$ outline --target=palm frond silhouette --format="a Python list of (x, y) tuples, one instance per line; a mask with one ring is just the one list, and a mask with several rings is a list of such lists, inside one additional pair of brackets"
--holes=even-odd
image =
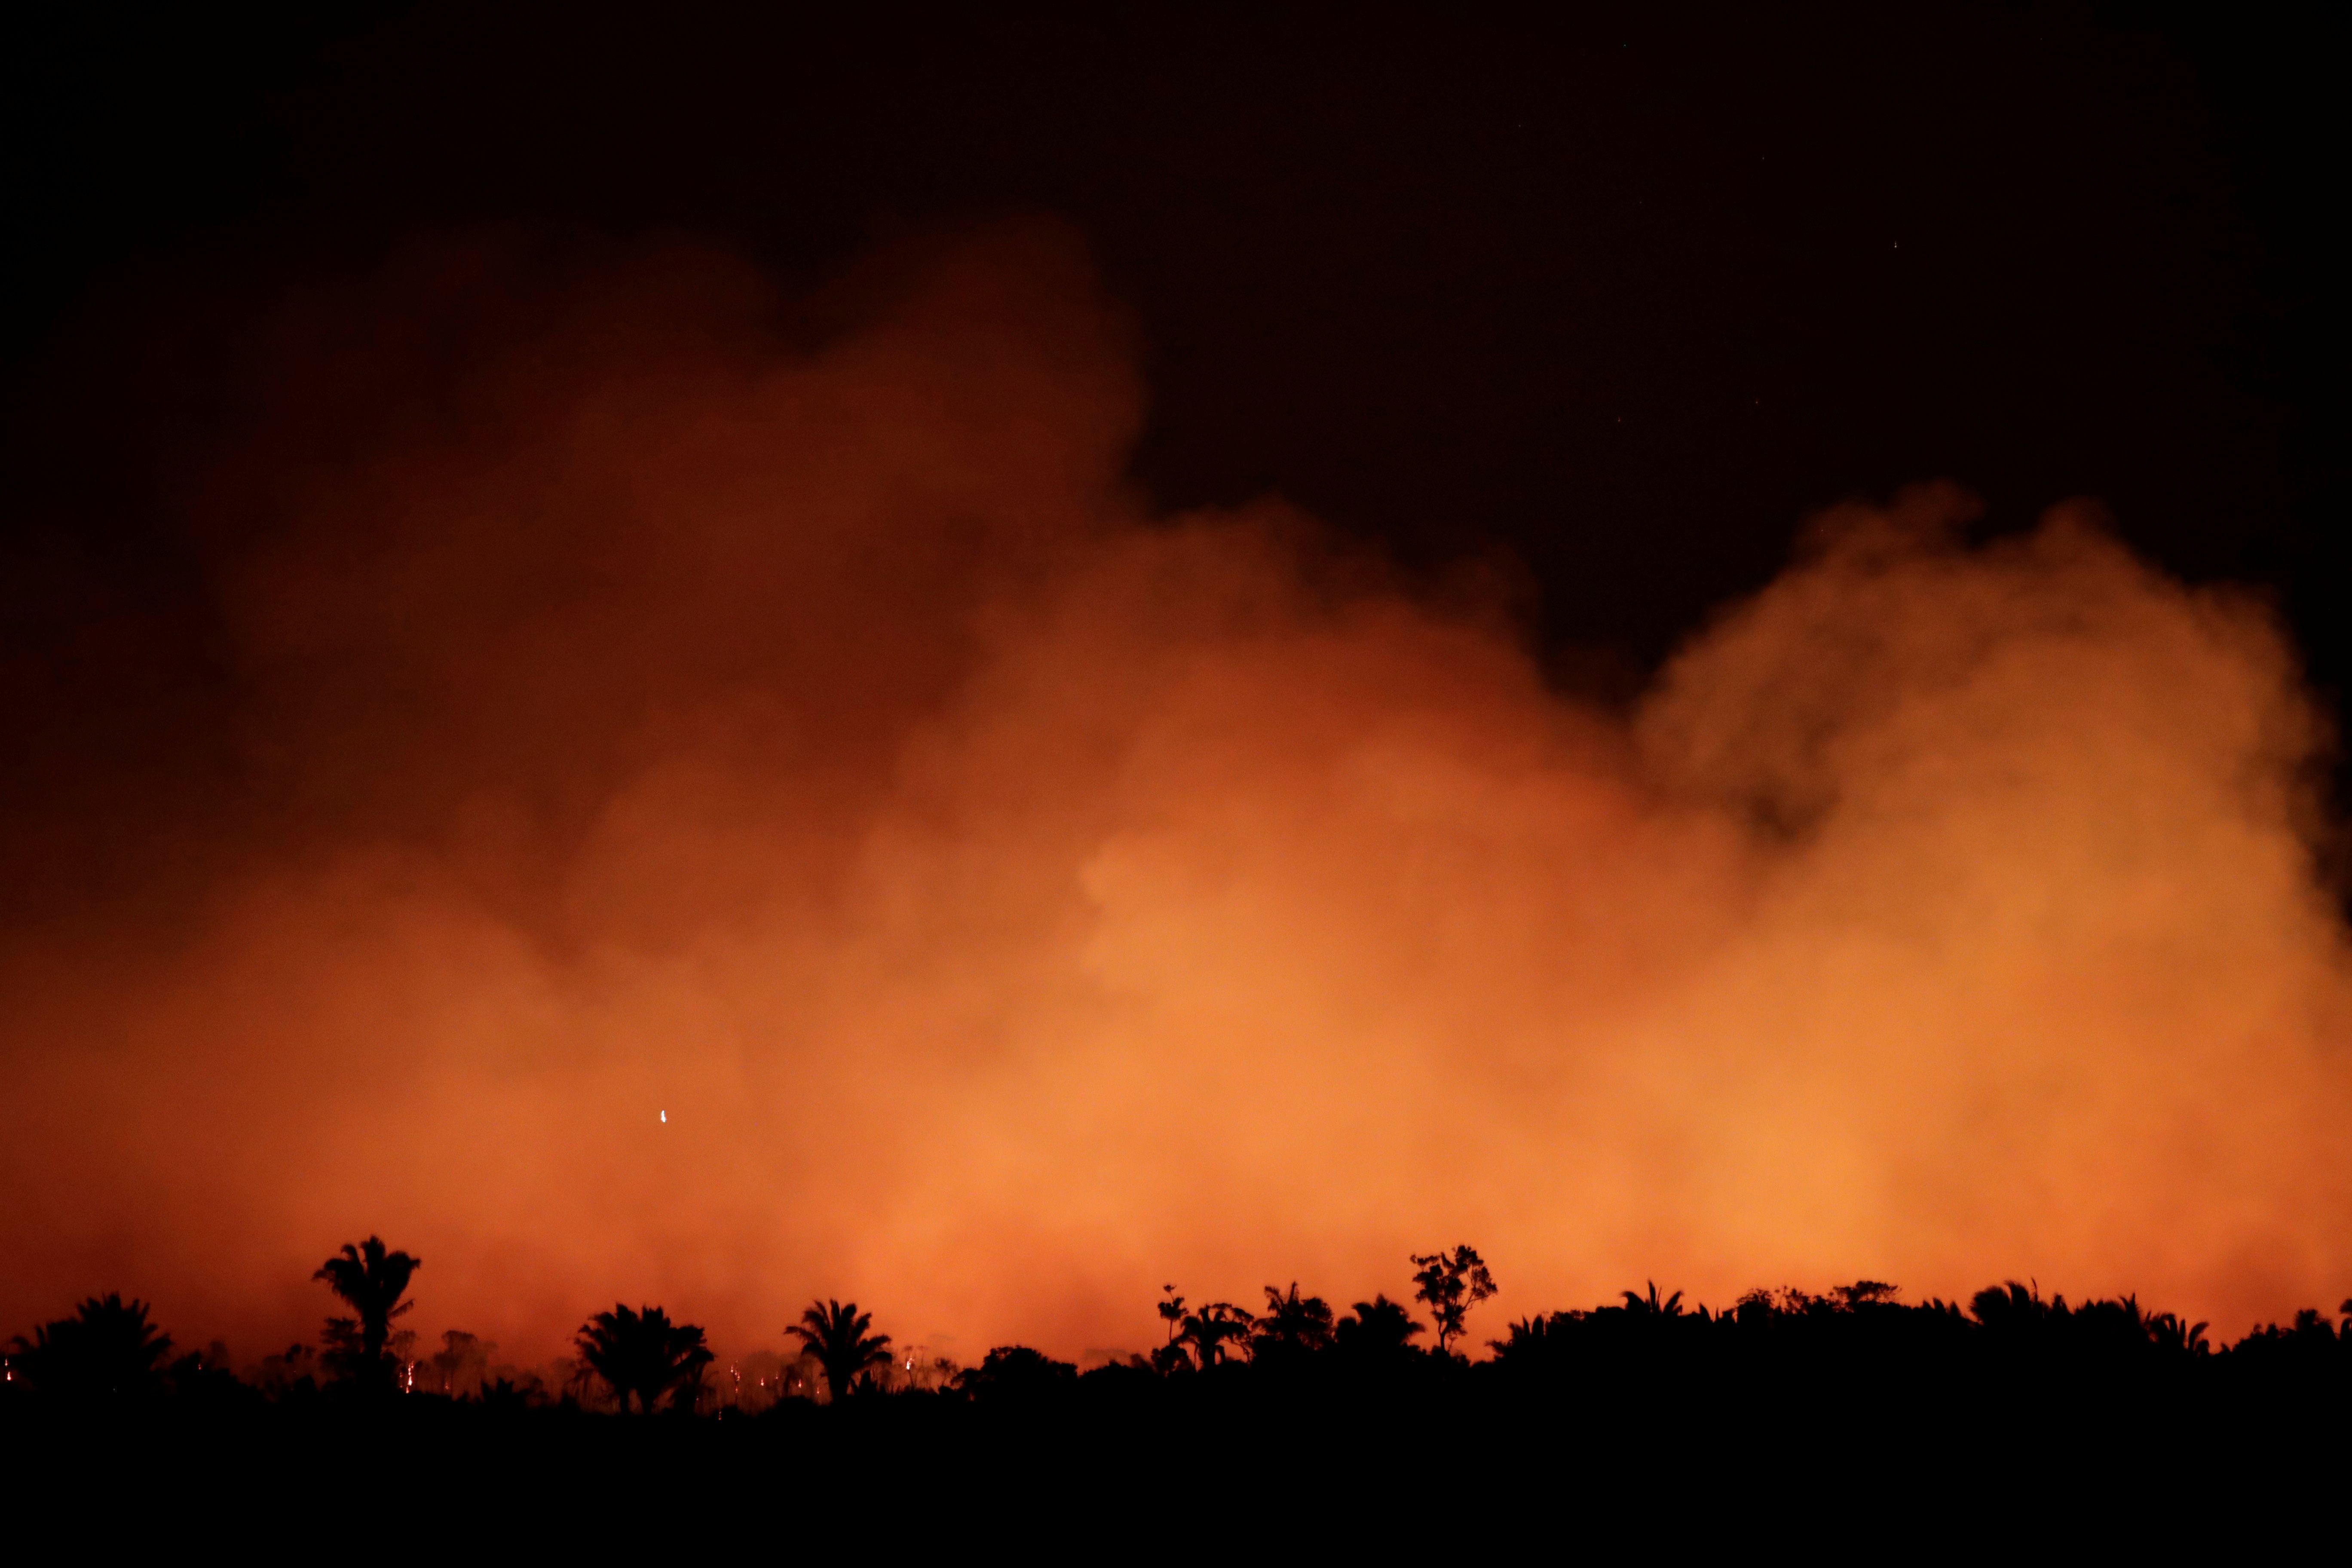
[(1654, 1280), (1646, 1282), (1646, 1295), (1628, 1289), (1620, 1292), (1628, 1312), (1633, 1315), (1655, 1318), (1672, 1318), (1681, 1316), (1683, 1293), (1678, 1290), (1661, 1300), (1658, 1285)]
[(1173, 1345), (1181, 1329), (1186, 1313), (1186, 1300), (1172, 1282), (1163, 1286), (1163, 1299), (1156, 1304), (1156, 1312), (1167, 1325), (1168, 1343)]
[(801, 1341), (805, 1351), (819, 1362), (832, 1399), (837, 1402), (847, 1397), (874, 1369), (889, 1363), (891, 1341), (889, 1335), (868, 1335), (872, 1315), (857, 1311), (856, 1303), (829, 1300), (809, 1305), (799, 1322), (784, 1331)]
[[(2192, 1324), (2168, 1311), (2149, 1316), (2145, 1324), (2148, 1339), (2158, 1349), (2171, 1353), (2200, 1357), (2210, 1353), (2211, 1347), (2207, 1339), (2208, 1323), (2200, 1321)], [(2352, 1303), (2347, 1303), (2347, 1310), (2352, 1310)]]
[(1531, 1316), (1510, 1322), (1507, 1338), (1486, 1342), (1498, 1363), (1514, 1369), (1525, 1365), (1532, 1365), (1562, 1352), (1568, 1337), (1562, 1331), (1562, 1314)]
[(1245, 1310), (1227, 1301), (1204, 1303), (1199, 1310), (1184, 1317), (1178, 1341), (1190, 1345), (1201, 1369), (1221, 1364), (1230, 1353), (1227, 1347), (1237, 1342), (1244, 1343), (1256, 1320)]
[(1286, 1292), (1265, 1285), (1266, 1310), (1256, 1321), (1251, 1341), (1253, 1357), (1279, 1357), (1303, 1355), (1329, 1348), (1334, 1331), (1334, 1314), (1328, 1303), (1319, 1297), (1302, 1296), (1297, 1283), (1293, 1280)]
[(32, 1386), (45, 1394), (79, 1402), (121, 1401), (152, 1394), (161, 1387), (160, 1366), (173, 1343), (151, 1320), (148, 1303), (135, 1299), (126, 1303), (117, 1292), (84, 1300), (72, 1316), (36, 1327), (33, 1340), (16, 1339), (13, 1357)]
[(393, 1320), (410, 1311), (415, 1303), (401, 1300), (422, 1260), (403, 1251), (388, 1251), (381, 1238), (372, 1235), (359, 1245), (345, 1244), (337, 1257), (331, 1258), (312, 1275), (353, 1310), (354, 1317), (328, 1319), (325, 1333), (331, 1362), (345, 1375), (368, 1385), (390, 1389), (396, 1371), (387, 1352)]
[(1990, 1329), (2015, 1328), (2038, 1323), (2049, 1315), (2053, 1308), (2039, 1296), (2038, 1288), (2011, 1279), (2000, 1286), (1979, 1290), (1970, 1300), (1970, 1314), (1980, 1323)]
[(614, 1391), (622, 1414), (628, 1414), (632, 1394), (641, 1413), (651, 1413), (665, 1395), (670, 1396), (676, 1407), (690, 1411), (704, 1369), (713, 1359), (700, 1326), (670, 1321), (662, 1308), (647, 1306), (635, 1312), (619, 1303), (611, 1310), (593, 1315), (574, 1339), (586, 1365)]
[(1334, 1324), (1334, 1347), (1354, 1357), (1380, 1360), (1398, 1356), (1415, 1350), (1409, 1342), (1427, 1331), (1402, 1304), (1389, 1300), (1384, 1294), (1377, 1294), (1371, 1300), (1355, 1302), (1351, 1312)]

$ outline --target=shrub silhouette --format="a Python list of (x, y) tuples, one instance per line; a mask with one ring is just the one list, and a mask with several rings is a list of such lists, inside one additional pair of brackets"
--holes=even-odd
[(324, 1330), (328, 1363), (343, 1376), (367, 1388), (388, 1393), (394, 1385), (397, 1369), (387, 1350), (393, 1320), (407, 1313), (415, 1305), (401, 1300), (422, 1260), (402, 1251), (388, 1251), (380, 1237), (372, 1235), (360, 1245), (345, 1244), (340, 1256), (329, 1258), (313, 1276), (352, 1309), (356, 1318), (330, 1318)]
[(12, 1359), (34, 1389), (46, 1396), (79, 1403), (120, 1403), (150, 1397), (162, 1391), (161, 1365), (172, 1349), (172, 1339), (150, 1321), (148, 1303), (136, 1300), (126, 1303), (117, 1292), (84, 1300), (71, 1316), (37, 1326), (32, 1340), (16, 1339)]
[(800, 1340), (806, 1351), (816, 1358), (824, 1373), (831, 1399), (838, 1402), (871, 1381), (869, 1373), (889, 1362), (889, 1335), (868, 1335), (872, 1315), (859, 1312), (856, 1304), (829, 1300), (810, 1304), (800, 1321), (783, 1331)]
[(713, 1358), (700, 1326), (671, 1321), (662, 1308), (647, 1306), (635, 1312), (618, 1303), (611, 1311), (595, 1313), (574, 1339), (585, 1363), (614, 1391), (622, 1415), (628, 1414), (630, 1394), (635, 1394), (640, 1413), (651, 1413), (665, 1394), (672, 1396), (676, 1408), (691, 1411), (703, 1370)]

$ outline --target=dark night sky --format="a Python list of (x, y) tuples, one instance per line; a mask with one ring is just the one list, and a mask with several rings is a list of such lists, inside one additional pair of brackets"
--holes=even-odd
[[(11, 641), (62, 670), (85, 605), (139, 603), (170, 624), (183, 553), (148, 500), (153, 454), (206, 429), (205, 344), (286, 286), (360, 268), (415, 231), (506, 222), (578, 241), (680, 229), (727, 237), (787, 275), (816, 275), (883, 236), (1041, 208), (1078, 223), (1140, 323), (1154, 404), (1138, 474), (1171, 506), (1277, 491), (1423, 563), (1502, 542), (1532, 568), (1548, 642), (1606, 649), (1623, 669), (1651, 663), (1717, 604), (1769, 578), (1806, 510), (1941, 475), (1981, 492), (1997, 530), (2071, 495), (2104, 499), (2132, 542), (2179, 573), (2274, 585), (2330, 690), (2352, 669), (2334, 541), (2342, 505), (2340, 244), (2324, 226), (2340, 182), (2339, 35), (2245, 17), (2186, 24), (2055, 7), (1863, 7), (1655, 22), (1598, 7), (1481, 21), (1399, 11), (1243, 8), (941, 21), (927, 13), (639, 11), (422, 5), (357, 11), (327, 25), (58, 7), (9, 24), (4, 355), (13, 458)], [(181, 658), (161, 633), (139, 658)]]

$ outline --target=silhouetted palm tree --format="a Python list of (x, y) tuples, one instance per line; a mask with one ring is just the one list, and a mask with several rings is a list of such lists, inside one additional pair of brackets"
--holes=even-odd
[(1663, 1319), (1675, 1318), (1682, 1315), (1682, 1291), (1676, 1291), (1661, 1300), (1657, 1285), (1653, 1280), (1645, 1281), (1647, 1288), (1646, 1295), (1628, 1289), (1621, 1291), (1626, 1311), (1633, 1316)]
[(1334, 1313), (1328, 1303), (1319, 1297), (1302, 1297), (1295, 1280), (1286, 1293), (1270, 1285), (1264, 1287), (1268, 1307), (1257, 1320), (1251, 1342), (1254, 1358), (1297, 1356), (1324, 1350), (1332, 1342)]
[(2040, 1323), (2053, 1309), (2039, 1297), (2038, 1289), (2012, 1279), (2000, 1286), (1979, 1290), (1971, 1300), (1970, 1311), (1979, 1323), (1993, 1329)]
[(692, 1394), (699, 1386), (701, 1371), (713, 1358), (700, 1326), (671, 1322), (663, 1309), (650, 1306), (635, 1312), (617, 1303), (612, 1311), (594, 1314), (574, 1340), (587, 1365), (614, 1391), (622, 1414), (628, 1414), (630, 1394), (636, 1394), (640, 1412), (650, 1413), (665, 1394), (672, 1394), (678, 1408), (691, 1409)]
[(889, 1362), (889, 1335), (868, 1335), (872, 1316), (858, 1312), (856, 1304), (829, 1300), (805, 1309), (801, 1322), (784, 1331), (798, 1339), (822, 1367), (831, 1398), (837, 1402), (848, 1396), (870, 1371)]
[(2205, 1336), (2210, 1324), (2201, 1321), (2191, 1325), (2173, 1313), (2164, 1312), (2147, 1318), (2145, 1328), (2149, 1342), (2160, 1351), (2175, 1354), (2201, 1357), (2210, 1354), (2211, 1348)]
[(135, 1300), (127, 1303), (116, 1293), (83, 1300), (73, 1316), (37, 1327), (33, 1340), (16, 1339), (14, 1359), (32, 1386), (46, 1395), (80, 1401), (121, 1401), (152, 1394), (161, 1390), (160, 1364), (171, 1350), (173, 1341), (150, 1321), (148, 1303)]
[(1156, 1306), (1156, 1311), (1167, 1324), (1167, 1344), (1173, 1345), (1181, 1329), (1185, 1314), (1185, 1298), (1177, 1292), (1176, 1285), (1171, 1283), (1163, 1286), (1163, 1298)]
[(1414, 1320), (1405, 1307), (1379, 1294), (1370, 1301), (1355, 1302), (1352, 1313), (1339, 1320), (1334, 1326), (1334, 1348), (1351, 1356), (1379, 1359), (1398, 1356), (1412, 1351), (1410, 1339), (1426, 1331), (1425, 1326)]
[(1239, 1342), (1244, 1342), (1255, 1321), (1251, 1314), (1230, 1302), (1211, 1302), (1184, 1318), (1181, 1339), (1192, 1346), (1199, 1366), (1203, 1370), (1221, 1363), (1227, 1356), (1227, 1345)]
[(389, 1391), (396, 1371), (386, 1351), (393, 1320), (413, 1310), (414, 1303), (400, 1300), (422, 1260), (402, 1251), (388, 1252), (380, 1237), (373, 1236), (358, 1246), (345, 1244), (340, 1256), (329, 1258), (313, 1276), (352, 1309), (357, 1318), (331, 1318), (324, 1331), (331, 1362), (347, 1375), (367, 1385)]
[(2038, 1282), (2022, 1283), (2013, 1280), (1976, 1292), (1970, 1302), (1970, 1313), (1991, 1339), (2004, 1346), (2004, 1353), (2056, 1354), (2066, 1339), (2073, 1313), (2062, 1293), (2047, 1300), (2039, 1296)]
[(1163, 1376), (1185, 1373), (1194, 1370), (1187, 1344), (1180, 1341), (1186, 1315), (1186, 1298), (1179, 1292), (1173, 1283), (1163, 1285), (1162, 1299), (1156, 1305), (1157, 1313), (1167, 1326), (1167, 1341), (1150, 1353), (1150, 1365)]

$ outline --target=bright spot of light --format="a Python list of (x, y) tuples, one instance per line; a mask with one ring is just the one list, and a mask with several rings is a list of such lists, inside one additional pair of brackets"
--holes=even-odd
[(659, 1120), (666, 1124), (667, 1121), (667, 1113), (665, 1109), (658, 1112)]

